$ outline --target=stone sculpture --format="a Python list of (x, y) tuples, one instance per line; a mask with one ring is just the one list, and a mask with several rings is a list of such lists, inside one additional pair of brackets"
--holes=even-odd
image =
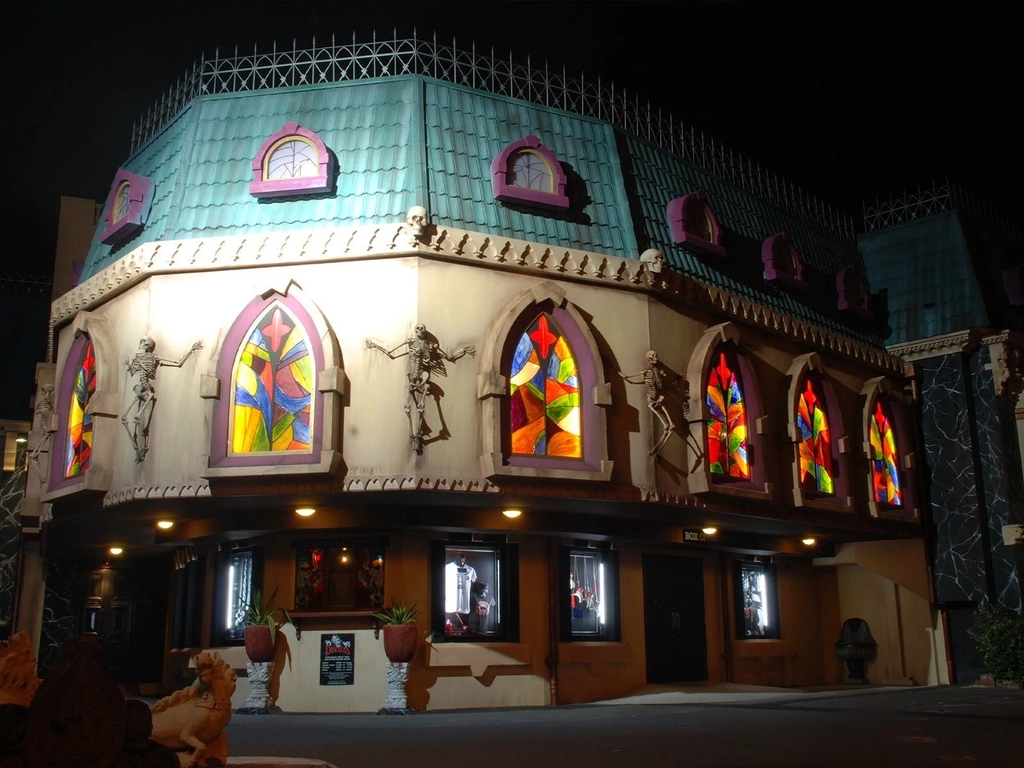
[(236, 674), (229, 664), (216, 652), (203, 651), (193, 657), (197, 678), (192, 685), (156, 702), (153, 707), (152, 740), (184, 754), (181, 765), (188, 768), (223, 766), (227, 761), (227, 735), (224, 731), (232, 716), (232, 696), (236, 687)]
[(36, 673), (36, 658), (27, 633), (23, 631), (14, 634), (6, 641), (0, 641), (0, 704), (14, 704), (28, 708), (40, 684), (40, 679)]
[[(431, 394), (432, 383), (431, 378), (432, 373), (444, 374), (444, 361), (454, 362), (466, 355), (475, 356), (475, 347), (466, 345), (452, 353), (445, 352), (437, 342), (428, 337), (424, 324), (416, 324), (413, 337), (407, 339), (392, 349), (387, 349), (368, 339), (365, 343), (368, 349), (376, 349), (392, 359), (409, 356), (407, 375), (408, 399), (403, 407), (410, 420), (410, 438), (418, 455), (422, 454), (424, 439), (429, 432), (425, 420), (424, 412), (427, 397)], [(415, 408), (416, 416), (412, 415)]]
[[(122, 416), (121, 420), (132, 441), (136, 456), (136, 463), (141, 463), (148, 453), (150, 425), (156, 400), (154, 384), (158, 367), (162, 366), (180, 368), (194, 352), (202, 348), (202, 344), (198, 341), (177, 361), (161, 358), (155, 355), (155, 342), (150, 336), (144, 336), (139, 343), (139, 350), (131, 360), (126, 357), (124, 363), (129, 375), (139, 374), (139, 380), (133, 389), (135, 397)], [(129, 427), (129, 416), (132, 423)]]

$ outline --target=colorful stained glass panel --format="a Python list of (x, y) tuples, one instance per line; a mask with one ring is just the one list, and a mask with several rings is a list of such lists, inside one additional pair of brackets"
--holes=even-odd
[(267, 309), (253, 327), (239, 354), (234, 370), (232, 421), (229, 438), (229, 450), (233, 454), (302, 451), (311, 450), (314, 371), (309, 342), (301, 325), (278, 303)]
[(93, 432), (93, 415), (89, 408), (89, 402), (96, 389), (96, 361), (92, 344), (90, 340), (85, 346), (77, 372), (68, 407), (68, 414), (65, 459), (65, 479), (79, 476), (90, 468)]
[(580, 458), (582, 454), (582, 424), (577, 360), (568, 341), (554, 320), (548, 314), (540, 314), (520, 338), (513, 354), (509, 374), (510, 398), (511, 449), (513, 454), (567, 458)]
[(895, 435), (888, 417), (884, 411), (880, 401), (876, 401), (876, 406), (869, 425), (869, 440), (871, 448), (871, 466), (874, 501), (895, 506), (902, 506), (902, 493), (899, 482), (898, 463), (898, 454)]
[(717, 363), (709, 369), (707, 385), (707, 401), (710, 417), (707, 421), (709, 472), (715, 475), (740, 479), (750, 479), (750, 468), (748, 459), (747, 420), (747, 411), (735, 363), (729, 359), (724, 351), (718, 351)]
[(830, 429), (820, 385), (810, 376), (806, 376), (799, 400), (796, 417), (798, 428), (800, 432), (799, 455), (799, 473), (800, 483), (803, 488), (827, 494), (834, 494), (831, 439)]

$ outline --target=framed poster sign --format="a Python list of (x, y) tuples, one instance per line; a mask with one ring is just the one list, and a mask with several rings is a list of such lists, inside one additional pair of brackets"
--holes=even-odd
[(354, 685), (354, 633), (325, 633), (320, 635), (320, 685)]

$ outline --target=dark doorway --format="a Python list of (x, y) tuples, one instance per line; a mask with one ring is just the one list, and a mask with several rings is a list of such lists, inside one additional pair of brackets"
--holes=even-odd
[(161, 562), (144, 567), (99, 568), (90, 572), (86, 579), (81, 631), (98, 634), (102, 638), (101, 665), (117, 684), (132, 684), (160, 682), (162, 675), (164, 632), (169, 566)]
[(707, 658), (703, 582), (703, 563), (701, 559), (656, 555), (643, 555), (647, 682), (652, 683), (702, 681), (707, 679)]

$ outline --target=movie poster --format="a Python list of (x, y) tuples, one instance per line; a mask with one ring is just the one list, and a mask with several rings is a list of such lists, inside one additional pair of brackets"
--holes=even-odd
[(321, 635), (320, 648), (321, 652), (320, 667), (320, 685), (354, 685), (354, 633), (326, 633)]

